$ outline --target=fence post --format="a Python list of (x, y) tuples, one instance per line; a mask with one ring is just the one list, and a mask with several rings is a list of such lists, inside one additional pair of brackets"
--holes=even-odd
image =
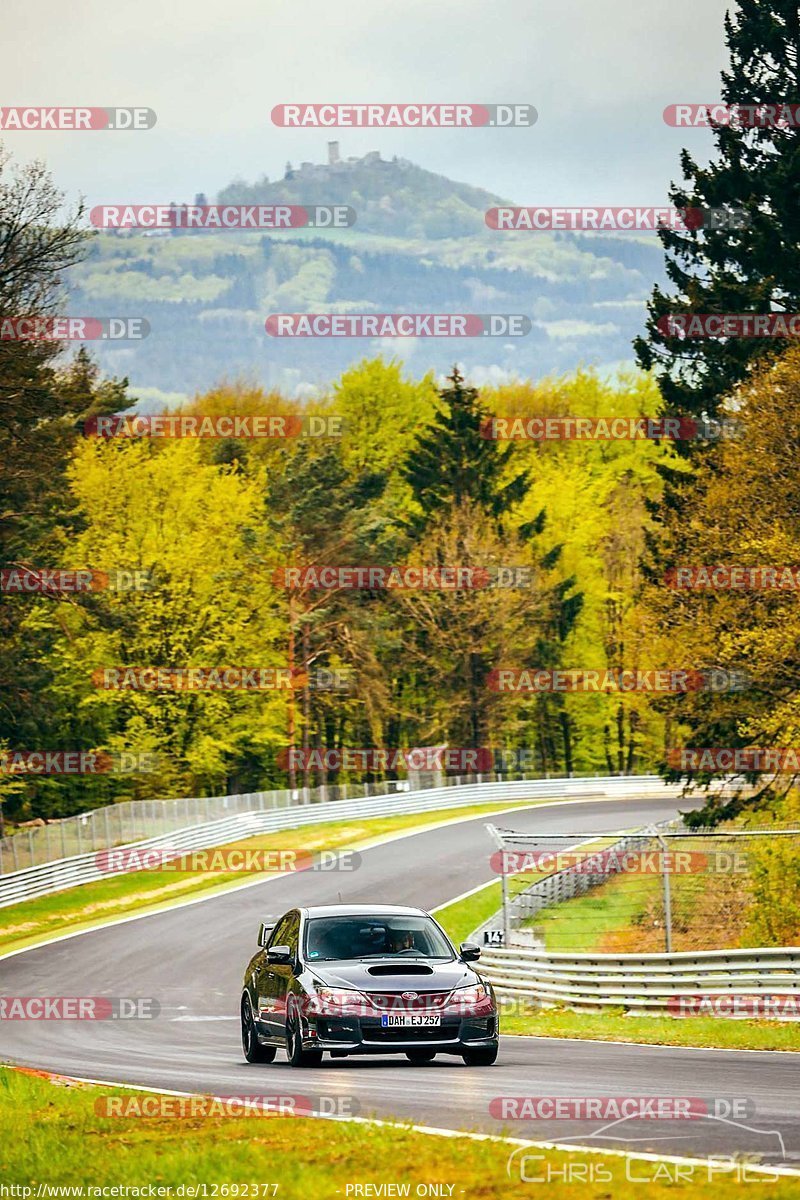
[(672, 954), (672, 923), (671, 900), (671, 890), (667, 855), (668, 847), (666, 841), (654, 825), (652, 829), (662, 851), (662, 871), (661, 869), (665, 928), (665, 949), (667, 954)]
[(501, 850), (501, 886), (502, 900), (503, 922), (503, 940), (504, 946), (508, 948), (510, 945), (510, 919), (508, 897), (507, 874), (505, 870), (505, 853)]

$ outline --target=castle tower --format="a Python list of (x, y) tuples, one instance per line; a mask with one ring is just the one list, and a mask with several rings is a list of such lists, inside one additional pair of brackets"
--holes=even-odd
[(339, 143), (338, 141), (330, 141), (328, 144), (328, 165), (335, 165), (340, 162)]

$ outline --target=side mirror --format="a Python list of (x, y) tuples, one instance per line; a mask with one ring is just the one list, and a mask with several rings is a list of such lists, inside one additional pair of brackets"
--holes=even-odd
[(271, 933), (274, 928), (274, 924), (269, 924), (262, 922), (259, 927), (258, 940), (258, 946), (262, 948), (266, 946), (268, 940)]
[(291, 965), (293, 961), (293, 955), (288, 945), (277, 945), (267, 949), (267, 959), (268, 963), (278, 965)]
[(459, 954), (462, 960), (466, 962), (475, 961), (479, 959), (481, 955), (481, 950), (479, 946), (473, 943), (467, 942), (462, 942), (459, 948)]

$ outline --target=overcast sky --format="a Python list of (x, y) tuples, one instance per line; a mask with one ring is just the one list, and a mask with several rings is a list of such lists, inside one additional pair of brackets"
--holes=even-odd
[[(546, 0), (281, 0), (136, 0), (72, 0), (4, 0), (0, 71), (3, 105), (134, 105), (154, 108), (159, 122), (150, 132), (5, 132), (5, 143), (19, 159), (43, 157), (67, 195), (84, 194), (91, 203), (191, 200), (199, 190), (211, 196), (232, 179), (282, 175), (286, 160), (324, 162), (327, 139), (339, 137), (342, 156), (378, 149), (524, 204), (662, 204), (684, 144), (706, 159), (711, 145), (707, 132), (668, 128), (661, 113), (670, 102), (705, 102), (719, 97), (719, 70), (725, 63), (722, 22), (725, 0)], [(504, 130), (292, 130), (273, 127), (269, 115), (275, 103), (335, 101), (532, 103), (540, 114), (535, 127)]]

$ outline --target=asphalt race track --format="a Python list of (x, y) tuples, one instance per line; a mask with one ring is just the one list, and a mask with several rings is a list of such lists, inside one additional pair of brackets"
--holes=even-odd
[[(576, 1143), (690, 1157), (742, 1153), (773, 1163), (800, 1168), (800, 1059), (787, 1053), (716, 1051), (502, 1036), (499, 1062), (491, 1068), (467, 1068), (460, 1059), (442, 1056), (426, 1067), (413, 1067), (404, 1057), (328, 1059), (316, 1070), (291, 1070), (280, 1053), (274, 1065), (246, 1065), (241, 1052), (238, 1011), (243, 970), (255, 949), (259, 921), (297, 904), (344, 901), (406, 903), (432, 908), (492, 878), (489, 862), (491, 847), (483, 817), (398, 839), (364, 852), (357, 872), (303, 872), (19, 953), (0, 962), (0, 993), (5, 996), (99, 996), (156, 997), (161, 1007), (158, 1019), (121, 1021), (0, 1021), (0, 1059), (74, 1076), (187, 1092), (230, 1096), (292, 1094), (308, 1097), (316, 1107), (446, 1128), (476, 1130), (538, 1140)], [(489, 1103), (494, 1096), (676, 1096), (750, 1100), (749, 1115), (745, 1120), (710, 1118), (688, 1121), (627, 1120), (612, 1127), (607, 1121), (501, 1121), (490, 1116)], [(675, 800), (647, 798), (521, 808), (498, 819), (501, 825), (543, 833), (574, 832), (577, 837), (662, 820), (676, 813)]]

